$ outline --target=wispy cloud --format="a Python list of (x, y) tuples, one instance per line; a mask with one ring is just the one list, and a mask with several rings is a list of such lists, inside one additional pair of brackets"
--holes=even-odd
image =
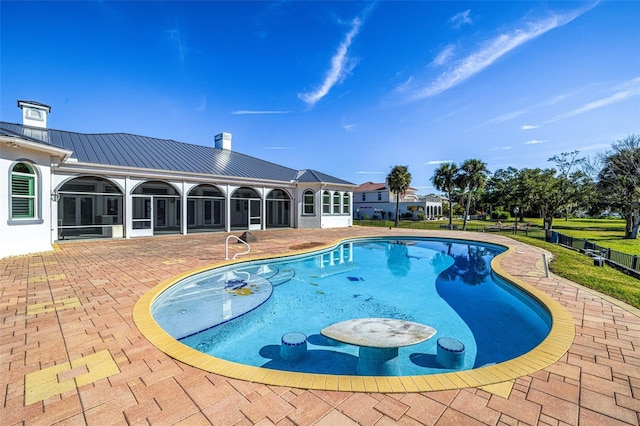
[(198, 112), (202, 112), (206, 110), (207, 104), (207, 99), (205, 95), (201, 96), (200, 101), (195, 107), (195, 111)]
[(565, 25), (595, 6), (595, 3), (563, 15), (553, 15), (545, 19), (526, 23), (520, 27), (509, 32), (501, 34), (489, 40), (467, 56), (458, 61), (451, 69), (439, 75), (434, 81), (414, 83), (411, 79), (396, 89), (397, 92), (406, 96), (411, 100), (418, 100), (437, 95), (461, 83), (486, 69), (503, 56), (522, 45), (554, 29)]
[(263, 148), (267, 150), (290, 150), (295, 149), (291, 147), (279, 146), (267, 146)]
[(470, 16), (470, 10), (468, 9), (453, 16), (449, 19), (449, 23), (453, 25), (454, 28), (459, 28), (463, 25), (467, 24), (472, 24), (473, 22)]
[(504, 114), (498, 117), (492, 119), (482, 124), (481, 126), (499, 123), (513, 119), (526, 113), (528, 111), (526, 110), (518, 110), (520, 111), (516, 111)]
[(179, 61), (182, 64), (185, 60), (187, 51), (187, 47), (183, 41), (180, 29), (176, 28), (172, 28), (174, 29), (165, 30), (166, 35), (167, 34), (169, 42), (172, 46), (177, 52)]
[[(534, 109), (541, 107), (547, 107), (555, 104), (571, 96), (576, 93), (567, 93), (558, 95), (551, 98), (530, 106), (524, 109), (519, 110), (507, 113), (495, 118), (489, 120), (471, 129), (482, 127), (488, 125), (500, 123), (516, 118), (525, 114)], [(535, 125), (525, 125), (520, 128), (523, 130), (529, 130), (537, 128), (541, 126)]]
[(357, 124), (353, 123), (349, 124), (347, 124), (343, 125), (343, 129), (348, 132), (351, 131), (353, 131), (357, 126)]
[(449, 44), (438, 54), (430, 64), (430, 66), (442, 66), (449, 62), (449, 60), (454, 56), (455, 47), (453, 44)]
[(237, 110), (230, 113), (233, 115), (251, 115), (272, 114), (287, 114), (291, 111), (275, 110)]
[(299, 98), (306, 103), (310, 109), (319, 101), (326, 96), (335, 85), (341, 83), (351, 72), (357, 63), (348, 56), (349, 49), (355, 37), (358, 33), (363, 23), (363, 22), (358, 16), (351, 21), (351, 27), (345, 36), (331, 60), (331, 65), (325, 76), (324, 81), (315, 89), (311, 91), (297, 94)]
[(437, 165), (445, 163), (453, 163), (453, 161), (451, 160), (431, 160), (424, 163), (426, 165)]
[(633, 97), (640, 95), (640, 77), (637, 77), (614, 88), (614, 92), (604, 97), (588, 103), (573, 110), (556, 116), (547, 122), (547, 124), (585, 113), (597, 109), (621, 102)]
[(540, 144), (548, 142), (547, 140), (541, 140), (533, 139), (524, 142), (525, 145), (531, 145)]
[(501, 147), (495, 147), (490, 149), (490, 151), (499, 151), (510, 150), (513, 148), (510, 146), (505, 146)]

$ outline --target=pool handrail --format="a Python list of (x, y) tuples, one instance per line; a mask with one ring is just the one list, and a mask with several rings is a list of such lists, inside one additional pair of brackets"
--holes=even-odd
[(245, 241), (238, 237), (234, 235), (230, 235), (226, 238), (225, 243), (225, 260), (229, 260), (228, 253), (228, 247), (229, 239), (233, 237), (234, 238), (239, 242), (244, 244), (247, 248), (247, 252), (236, 253), (233, 257), (235, 260), (237, 256), (242, 255), (248, 254), (250, 251), (250, 245)]

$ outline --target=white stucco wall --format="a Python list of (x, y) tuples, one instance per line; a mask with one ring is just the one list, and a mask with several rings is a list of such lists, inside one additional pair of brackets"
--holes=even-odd
[[(300, 184), (295, 190), (295, 197), (296, 205), (295, 210), (296, 218), (295, 217), (296, 224), (293, 226), (300, 228), (320, 228), (321, 222), (321, 213), (322, 205), (320, 185)], [(314, 214), (304, 214), (304, 192), (308, 190), (314, 191), (315, 199)]]
[(352, 220), (351, 215), (322, 215), (322, 223), (321, 228), (330, 228), (347, 227), (352, 225)]
[[(5, 257), (52, 250), (52, 241), (50, 236), (51, 222), (51, 158), (49, 154), (19, 147), (15, 148), (4, 143), (0, 145), (0, 183), (2, 198), (0, 205), (0, 257)], [(36, 219), (11, 220), (9, 211), (11, 189), (10, 172), (16, 162), (24, 162), (29, 164), (36, 170)]]

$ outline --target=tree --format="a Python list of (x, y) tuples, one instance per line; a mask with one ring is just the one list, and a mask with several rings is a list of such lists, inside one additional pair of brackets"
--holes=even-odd
[(555, 213), (559, 210), (560, 206), (564, 205), (560, 192), (558, 189), (558, 183), (555, 169), (537, 169), (525, 169), (521, 170), (522, 187), (530, 196), (531, 204), (533, 208), (539, 211), (542, 218), (545, 229), (552, 229), (553, 218)]
[(449, 203), (449, 229), (452, 229), (452, 217), (453, 213), (452, 202), (453, 204), (452, 194), (456, 186), (456, 178), (458, 174), (458, 167), (453, 163), (442, 163), (434, 172), (431, 181), (436, 189), (440, 191), (446, 192)]
[(486, 190), (484, 194), (483, 201), (485, 204), (489, 204), (493, 207), (502, 207), (502, 209), (508, 211), (511, 205), (514, 205), (515, 195), (517, 188), (517, 179), (520, 171), (513, 167), (509, 167), (506, 169), (497, 169), (487, 181), (486, 186)]
[(387, 183), (389, 190), (395, 194), (396, 198), (395, 227), (398, 227), (399, 207), (399, 201), (406, 193), (410, 186), (411, 180), (411, 175), (408, 171), (408, 166), (401, 166), (395, 165), (387, 177)]
[[(537, 209), (543, 219), (545, 229), (552, 229), (554, 217), (558, 216), (563, 212), (583, 200), (590, 187), (591, 180), (582, 170), (571, 171), (573, 167), (563, 168), (560, 174), (556, 169), (522, 169), (521, 174), (521, 196), (533, 209)], [(565, 153), (558, 157), (553, 157), (549, 159), (559, 162), (578, 153)]]
[(574, 151), (554, 156), (549, 159), (549, 161), (555, 161), (557, 169), (559, 173), (558, 178), (558, 189), (566, 195), (567, 200), (563, 207), (565, 212), (565, 220), (568, 221), (569, 217), (569, 208), (574, 206), (582, 199), (581, 187), (575, 184), (577, 180), (585, 180), (586, 176), (582, 170), (575, 171), (575, 168), (580, 165), (584, 165), (586, 158), (578, 158), (579, 151), (575, 150)]
[(612, 145), (612, 150), (606, 153), (603, 161), (604, 167), (599, 173), (597, 186), (600, 197), (611, 209), (619, 212), (626, 222), (625, 238), (637, 239), (640, 226), (640, 136), (632, 134)]
[(470, 159), (464, 161), (460, 168), (458, 176), (458, 186), (465, 189), (467, 192), (467, 201), (465, 211), (463, 226), (463, 230), (466, 230), (467, 222), (472, 198), (475, 192), (480, 189), (486, 184), (489, 172), (485, 163), (476, 159)]

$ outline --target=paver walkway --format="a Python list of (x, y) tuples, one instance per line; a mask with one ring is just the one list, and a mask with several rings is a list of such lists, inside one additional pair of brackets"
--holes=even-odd
[(251, 256), (289, 252), (317, 243), (330, 244), (340, 238), (378, 234), (471, 237), (491, 242), (509, 242), (515, 249), (500, 262), (503, 269), (552, 296), (572, 314), (577, 332), (573, 345), (559, 361), (535, 373), (496, 388), (471, 388), (438, 392), (381, 394), (304, 390), (245, 382), (205, 372), (174, 360), (150, 344), (137, 329), (132, 319), (132, 308), (141, 295), (163, 281), (184, 272), (223, 261), (225, 233), (124, 240), (69, 242), (58, 245), (53, 252), (0, 260), (0, 425), (29, 424), (106, 425), (110, 424), (325, 425), (413, 425), (505, 425), (528, 424), (561, 425), (638, 425), (640, 421), (640, 320), (639, 311), (556, 277), (545, 278), (539, 250), (499, 235), (428, 231), (375, 229), (355, 227), (347, 229), (255, 231), (259, 241), (252, 244)]

